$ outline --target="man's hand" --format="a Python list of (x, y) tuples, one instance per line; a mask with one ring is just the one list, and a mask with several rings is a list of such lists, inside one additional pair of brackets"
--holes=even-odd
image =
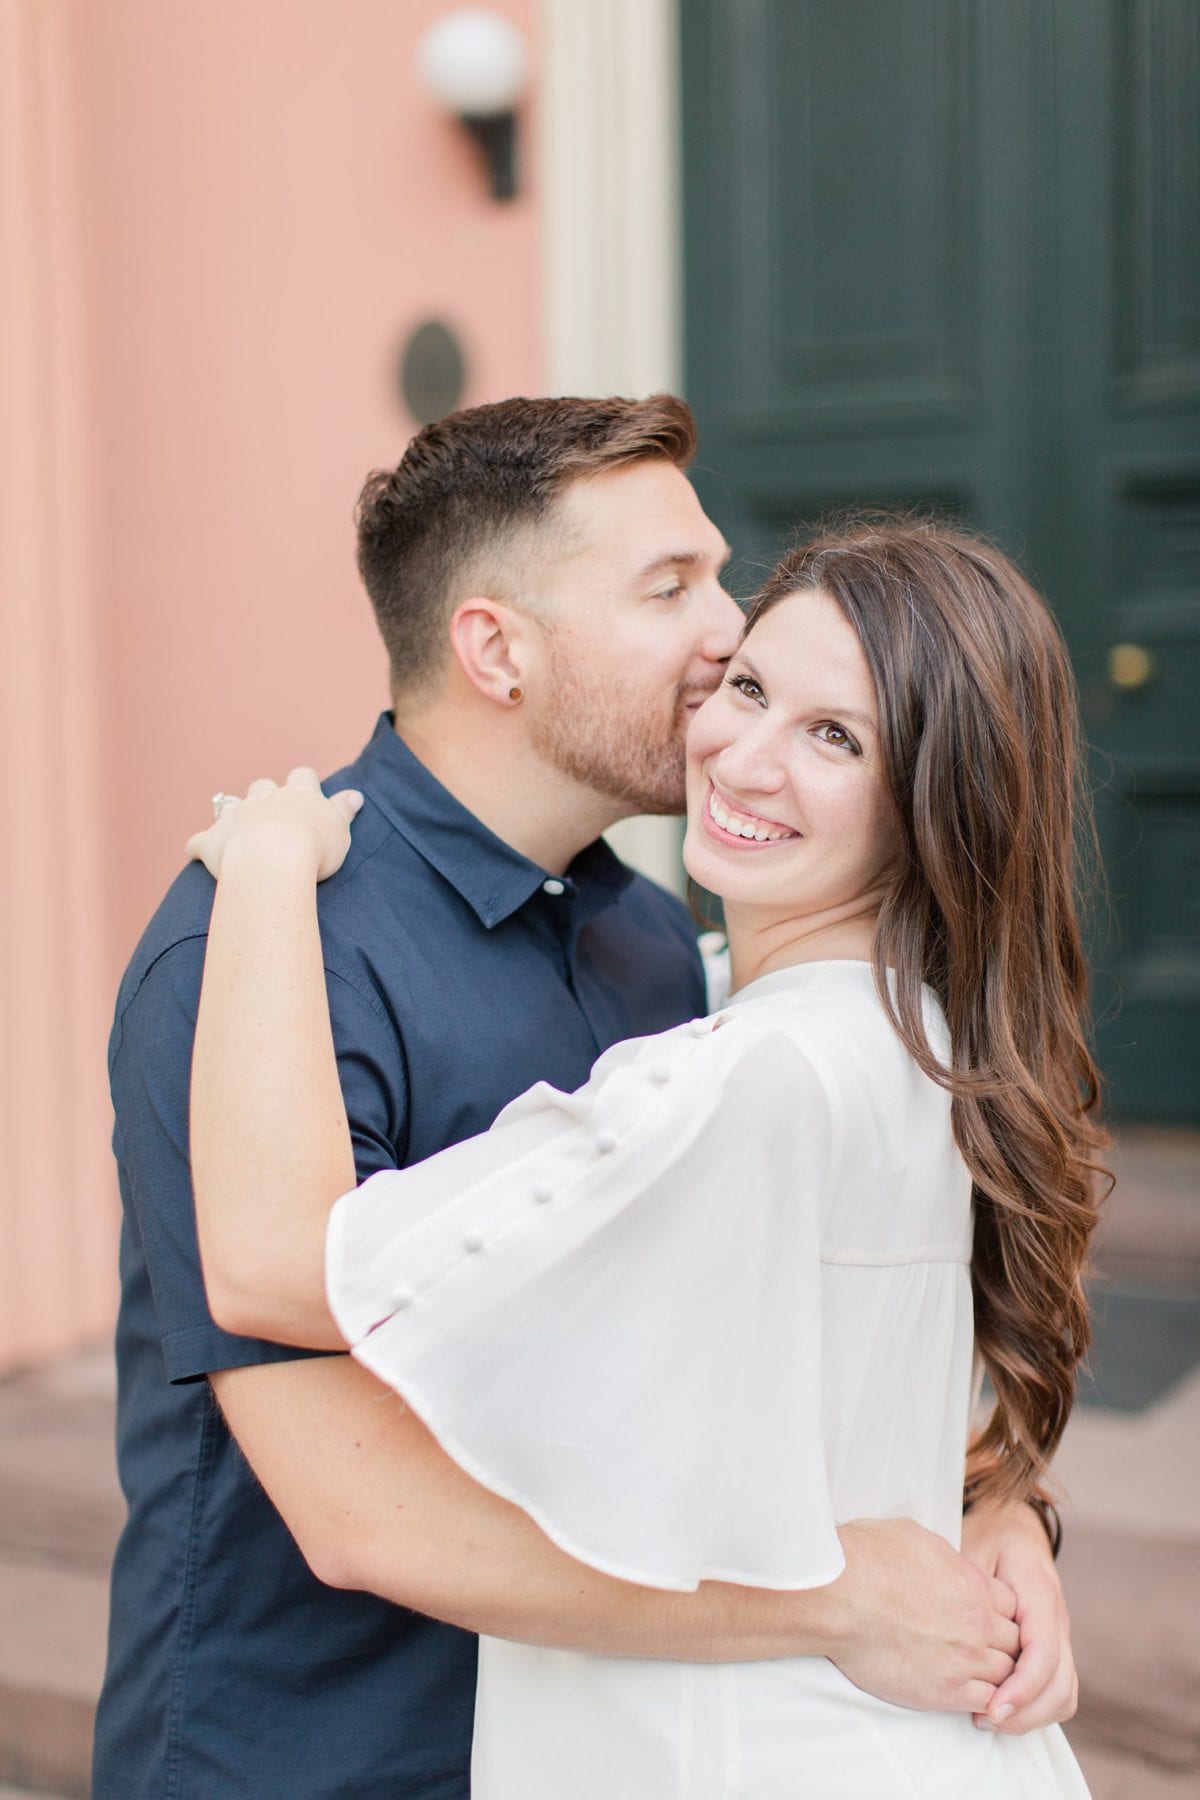
[(989, 1705), (978, 1710), (977, 1725), (1012, 1735), (1072, 1718), (1077, 1708), (1078, 1684), (1070, 1643), (1069, 1619), (1044, 1528), (1034, 1509), (1019, 1502), (1004, 1507), (974, 1507), (964, 1520), (963, 1554), (982, 1574), (1006, 1584), (1016, 1596), (1015, 1620), (1021, 1636), (1015, 1672), (999, 1685)]
[(847, 1567), (826, 1592), (835, 1609), (836, 1646), (828, 1652), (838, 1668), (859, 1688), (895, 1704), (925, 1710), (985, 1712), (1013, 1673), (1020, 1642), (1014, 1592), (991, 1572), (985, 1573), (954, 1551), (944, 1539), (909, 1520), (859, 1520), (839, 1529)]

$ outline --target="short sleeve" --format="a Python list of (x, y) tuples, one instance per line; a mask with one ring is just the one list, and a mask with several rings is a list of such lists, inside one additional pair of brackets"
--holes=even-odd
[(645, 1585), (689, 1591), (705, 1578), (784, 1589), (824, 1585), (844, 1567), (826, 1481), (821, 1428), (820, 1213), (834, 1151), (832, 1112), (816, 1070), (784, 1033), (732, 1016), (612, 1049), (574, 1096), (540, 1085), (505, 1109), (492, 1129), (407, 1170), (379, 1175), (338, 1202), (329, 1226), (328, 1283), (331, 1307), (358, 1360), (405, 1399), (467, 1473), (525, 1510), (565, 1551), (598, 1570)]
[[(207, 1303), (197, 1241), (189, 1162), (188, 1123), (191, 1054), (207, 938), (198, 934), (176, 942), (153, 962), (122, 1012), (114, 1038), (110, 1080), (116, 1117), (115, 1140), (130, 1236), (148, 1275), (168, 1381), (190, 1381), (221, 1369), (300, 1358), (317, 1353), (225, 1332), (213, 1321)], [(394, 1039), (366, 1001), (338, 975), (326, 972), (339, 1064), (360, 1179), (394, 1164), (393, 1133), (403, 1113), (403, 1071)]]

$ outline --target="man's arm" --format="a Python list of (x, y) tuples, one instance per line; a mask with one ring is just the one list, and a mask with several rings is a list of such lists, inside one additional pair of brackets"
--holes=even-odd
[(613, 1580), (559, 1551), (525, 1513), (482, 1488), (453, 1463), (400, 1400), (346, 1356), (233, 1369), (210, 1377), (228, 1424), (316, 1575), (330, 1585), (364, 1590), (471, 1630), (525, 1642), (606, 1654), (695, 1661), (761, 1660), (792, 1655), (828, 1655), (857, 1684), (897, 1704), (928, 1709), (982, 1712), (1011, 1670), (1017, 1635), (1006, 1590), (959, 1558), (942, 1539), (907, 1521), (857, 1522), (841, 1532), (848, 1568), (826, 1588), (784, 1593), (706, 1582), (693, 1594), (671, 1593)]
[(1016, 1596), (1016, 1620), (1020, 1633), (1020, 1652), (1014, 1673), (1000, 1685), (982, 1723), (1013, 1735), (1074, 1717), (1078, 1700), (1078, 1682), (1071, 1648), (1069, 1618), (1045, 1528), (1036, 1510), (1021, 1502), (997, 1507), (974, 1506), (963, 1521), (963, 1553), (981, 1572), (1006, 1584)]

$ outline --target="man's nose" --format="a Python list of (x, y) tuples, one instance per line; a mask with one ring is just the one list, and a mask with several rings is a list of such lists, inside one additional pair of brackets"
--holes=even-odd
[(701, 654), (709, 661), (724, 664), (729, 661), (739, 641), (745, 620), (741, 607), (724, 588), (716, 586), (711, 605), (711, 615), (705, 635), (700, 646)]

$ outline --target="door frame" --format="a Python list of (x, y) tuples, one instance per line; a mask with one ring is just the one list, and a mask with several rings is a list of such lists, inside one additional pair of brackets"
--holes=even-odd
[[(679, 391), (682, 377), (682, 288), (680, 66), (677, 0), (543, 0), (541, 105), (537, 164), (542, 220), (543, 386), (548, 394), (635, 395)], [(608, 834), (621, 857), (673, 891), (683, 892), (679, 820), (643, 817), (623, 821)]]

